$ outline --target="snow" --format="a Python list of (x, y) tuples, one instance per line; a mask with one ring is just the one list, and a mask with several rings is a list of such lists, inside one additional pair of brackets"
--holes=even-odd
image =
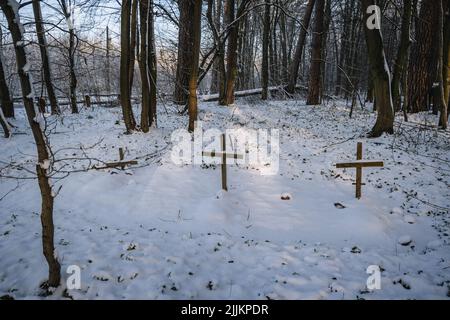
[[(242, 164), (230, 166), (228, 170), (229, 193), (221, 191), (220, 166), (176, 164), (171, 160), (171, 132), (186, 126), (185, 120), (169, 105), (169, 115), (162, 111), (158, 116), (160, 126), (147, 134), (124, 135), (120, 109), (85, 108), (79, 115), (65, 115), (62, 120), (50, 116), (47, 121), (57, 123), (51, 138), (56, 159), (91, 157), (91, 161), (63, 160), (52, 163), (52, 169), (77, 170), (96, 164), (95, 160), (118, 161), (118, 148), (127, 148), (126, 160), (138, 159), (140, 165), (122, 171), (114, 169), (74, 173), (62, 180), (63, 173), (53, 176), (55, 191), (62, 187), (55, 200), (55, 244), (62, 267), (63, 282), (68, 278), (67, 267), (74, 265), (81, 267), (81, 290), (68, 290), (73, 299), (330, 299), (448, 299), (450, 280), (449, 220), (450, 194), (448, 134), (430, 130), (421, 132), (426, 142), (410, 139), (409, 131), (398, 136), (367, 140), (364, 135), (374, 123), (374, 114), (358, 110), (352, 119), (348, 118), (349, 109), (342, 103), (319, 106), (307, 106), (301, 101), (246, 102), (237, 99), (235, 108), (220, 107), (213, 103), (201, 103), (199, 115), (205, 129), (216, 128), (222, 130), (231, 128), (280, 129), (280, 170), (275, 176), (262, 175), (260, 167)], [(0, 295), (39, 300), (39, 284), (47, 278), (47, 268), (41, 247), (40, 200), (37, 181), (0, 178)], [(28, 171), (5, 168), (10, 161), (33, 172), (35, 149), (31, 135), (18, 135), (0, 145), (0, 175), (30, 177)], [(372, 168), (364, 172), (363, 198), (359, 201), (354, 196), (354, 170), (341, 170), (334, 167), (335, 163), (355, 160), (356, 143), (364, 142), (363, 159), (382, 159), (385, 168)], [(367, 268), (373, 265), (382, 267), (381, 290), (366, 290)], [(15, 124), (20, 132), (28, 132), (24, 110), (18, 109)], [(411, 122), (421, 123), (435, 121), (430, 114), (411, 115)], [(64, 285), (46, 299), (61, 299)], [(402, 128), (419, 130), (417, 125), (401, 123)], [(290, 201), (282, 201), (282, 195), (290, 195)], [(18, 184), (19, 188), (1, 199)]]
[(43, 162), (39, 163), (39, 166), (44, 170), (48, 170), (50, 167), (51, 163), (49, 159), (44, 160)]
[(401, 237), (400, 237), (398, 241), (400, 245), (406, 246), (410, 244), (411, 244), (412, 240), (410, 236), (406, 235)]

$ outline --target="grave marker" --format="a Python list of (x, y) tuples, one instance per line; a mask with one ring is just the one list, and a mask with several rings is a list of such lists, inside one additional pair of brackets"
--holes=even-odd
[(336, 164), (336, 168), (356, 168), (356, 183), (354, 183), (356, 186), (356, 198), (360, 200), (362, 193), (362, 185), (364, 185), (362, 182), (362, 169), (372, 167), (383, 167), (384, 165), (383, 161), (366, 161), (362, 160), (362, 144), (360, 141), (357, 145), (357, 162), (340, 163)]
[(222, 188), (224, 191), (228, 191), (227, 182), (227, 163), (226, 159), (228, 158), (235, 159), (244, 159), (243, 155), (236, 154), (226, 153), (226, 135), (222, 133), (221, 138), (221, 147), (222, 151), (220, 152), (202, 152), (202, 155), (208, 157), (221, 157), (222, 159), (221, 169), (222, 179)]

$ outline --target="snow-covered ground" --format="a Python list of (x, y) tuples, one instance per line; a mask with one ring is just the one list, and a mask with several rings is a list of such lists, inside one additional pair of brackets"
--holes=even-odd
[[(123, 135), (120, 108), (83, 110), (80, 115), (67, 115), (52, 124), (51, 142), (57, 159), (67, 159), (56, 164), (64, 171), (78, 171), (61, 180), (63, 172), (53, 178), (55, 191), (61, 188), (55, 202), (55, 241), (65, 283), (67, 266), (78, 265), (81, 269), (81, 289), (67, 292), (74, 299), (144, 298), (150, 299), (448, 299), (450, 295), (450, 155), (449, 134), (430, 130), (422, 125), (397, 123), (398, 135), (372, 139), (363, 137), (374, 122), (374, 115), (357, 109), (351, 120), (343, 103), (311, 107), (299, 101), (246, 102), (240, 99), (235, 107), (221, 107), (213, 103), (202, 103), (200, 114), (204, 128), (280, 129), (280, 172), (274, 176), (263, 176), (252, 166), (229, 166), (229, 193), (220, 192), (220, 167), (187, 165), (177, 166), (171, 160), (171, 132), (185, 126), (186, 118), (178, 115), (170, 104), (159, 113), (159, 127), (146, 134)], [(24, 115), (20, 109), (15, 122), (17, 134), (9, 140), (1, 139), (0, 151), (1, 178), (0, 187), (0, 297), (61, 299), (65, 284), (51, 296), (41, 298), (39, 285), (47, 277), (47, 267), (41, 249), (40, 200), (37, 180), (12, 177), (32, 177), (35, 163), (35, 147), (27, 128)], [(333, 164), (355, 159), (356, 143), (364, 142), (364, 159), (384, 160), (385, 168), (364, 169), (363, 199), (354, 199), (354, 170), (337, 170)], [(83, 172), (82, 169), (94, 164), (82, 159), (86, 157), (117, 162), (119, 147), (126, 148), (126, 159), (138, 159), (139, 166), (124, 171), (113, 169)], [(381, 266), (381, 290), (366, 290), (367, 268), (372, 265)], [(435, 122), (434, 116), (419, 114), (410, 119), (415, 123)], [(281, 200), (282, 194), (290, 194), (291, 200)]]

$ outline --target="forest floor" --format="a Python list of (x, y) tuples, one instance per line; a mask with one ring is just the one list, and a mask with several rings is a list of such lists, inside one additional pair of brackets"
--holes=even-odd
[[(436, 117), (426, 114), (414, 115), (408, 124), (397, 118), (397, 135), (372, 139), (365, 138), (375, 119), (375, 114), (357, 109), (350, 120), (344, 103), (330, 103), (325, 106), (305, 106), (303, 101), (271, 101), (266, 103), (239, 100), (234, 108), (219, 107), (214, 103), (201, 103), (199, 116), (205, 128), (280, 129), (280, 169), (278, 175), (262, 176), (256, 167), (238, 165), (228, 167), (229, 193), (220, 192), (220, 167), (187, 165), (179, 166), (171, 161), (171, 135), (174, 129), (185, 127), (186, 118), (176, 114), (174, 106), (168, 105), (159, 113), (159, 128), (145, 134), (124, 135), (120, 108), (83, 109), (79, 115), (66, 115), (58, 121), (49, 117), (53, 150), (62, 171), (77, 171), (60, 180), (62, 172), (53, 178), (55, 192), (60, 188), (54, 208), (55, 241), (58, 258), (62, 265), (63, 286), (50, 296), (42, 296), (39, 286), (46, 278), (48, 269), (41, 250), (40, 197), (36, 179), (14, 179), (31, 177), (36, 163), (35, 150), (22, 109), (14, 122), (18, 134), (0, 143), (0, 247), (0, 296), (6, 295), (19, 299), (62, 299), (68, 265), (78, 265), (81, 269), (81, 289), (66, 292), (73, 299), (420, 299), (448, 299), (450, 295), (450, 156), (449, 133), (438, 132), (425, 125), (435, 123)], [(384, 160), (385, 168), (364, 169), (363, 199), (354, 199), (354, 170), (336, 169), (333, 164), (355, 159), (356, 142), (364, 142), (364, 159)], [(85, 157), (117, 162), (119, 146), (126, 149), (125, 159), (138, 159), (140, 165), (126, 170), (112, 169), (81, 171), (94, 163), (81, 159)], [(381, 290), (366, 290), (367, 268), (372, 265), (381, 266)], [(290, 193), (291, 200), (281, 201), (281, 194)]]

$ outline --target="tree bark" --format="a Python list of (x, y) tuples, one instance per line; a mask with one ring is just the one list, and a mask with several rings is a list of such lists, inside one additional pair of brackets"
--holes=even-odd
[(157, 68), (157, 58), (155, 41), (154, 24), (154, 14), (153, 10), (154, 6), (154, 0), (149, 0), (149, 8), (148, 29), (147, 33), (148, 39), (148, 67), (150, 91), (150, 102), (149, 125), (152, 126), (153, 124), (157, 125)]
[(146, 133), (149, 131), (150, 98), (150, 88), (148, 68), (148, 53), (147, 36), (148, 28), (149, 6), (149, 0), (140, 0), (140, 35), (141, 39), (140, 44), (140, 56), (139, 63), (141, 79), (142, 102), (141, 111), (141, 130)]
[(270, 5), (270, 1), (266, 0), (265, 5), (264, 17), (263, 24), (262, 55), (262, 68), (261, 72), (262, 80), (262, 100), (267, 100), (269, 92), (268, 90), (269, 84), (269, 54), (270, 28), (271, 14)]
[[(446, 131), (448, 119), (447, 114), (447, 106), (448, 100), (446, 100), (444, 86), (446, 86), (446, 80), (444, 81), (445, 72), (443, 71), (447, 68), (447, 64), (444, 64), (444, 45), (447, 43), (444, 43), (444, 37), (445, 32), (444, 27), (444, 17), (445, 15), (443, 1), (447, 0), (438, 0), (435, 5), (438, 6), (438, 20), (437, 27), (439, 35), (438, 36), (438, 42), (437, 46), (438, 52), (438, 61), (437, 82), (439, 86), (439, 100), (440, 108), (439, 127)], [(448, 38), (447, 40), (445, 42), (448, 42)]]
[(188, 90), (190, 78), (190, 72), (191, 66), (195, 59), (193, 49), (193, 44), (195, 40), (193, 37), (194, 32), (192, 18), (194, 14), (193, 10), (195, 0), (178, 0), (178, 5), (180, 14), (179, 23), (178, 50), (178, 57), (174, 96), (174, 103), (181, 105), (185, 105), (189, 96)]
[(47, 172), (42, 165), (49, 160), (49, 155), (48, 146), (41, 125), (43, 125), (43, 116), (34, 104), (33, 97), (32, 81), (28, 72), (28, 62), (23, 42), (24, 38), (22, 33), (23, 27), (20, 21), (20, 17), (18, 13), (19, 5), (15, 0), (0, 0), (0, 6), (7, 19), (9, 28), (13, 39), (19, 76), (24, 104), (29, 124), (36, 144), (39, 163), (36, 168), (41, 193), (42, 207), (41, 216), (42, 230), (43, 252), (49, 266), (49, 275), (47, 284), (52, 287), (58, 287), (60, 284), (60, 265), (56, 257), (54, 246), (53, 204), (54, 200)]
[(401, 107), (401, 96), (400, 83), (404, 78), (404, 74), (406, 70), (406, 64), (408, 57), (408, 52), (411, 41), (411, 34), (410, 30), (412, 13), (412, 0), (404, 0), (404, 4), (402, 21), (400, 45), (399, 46), (397, 56), (395, 63), (392, 84), (392, 92), (394, 107), (394, 111), (400, 111)]
[(138, 8), (138, 0), (132, 0), (131, 18), (130, 31), (131, 32), (130, 39), (130, 59), (129, 68), (130, 94), (132, 94), (133, 90), (134, 77), (135, 71), (136, 52), (137, 40), (137, 30)]
[(4, 116), (8, 118), (10, 117), (14, 117), (14, 108), (9, 89), (7, 83), (2, 61), (3, 59), (2, 53), (0, 48), (0, 103), (2, 111)]
[(69, 64), (70, 84), (69, 93), (70, 97), (70, 101), (72, 113), (76, 114), (79, 112), (77, 104), (77, 79), (75, 71), (75, 51), (77, 46), (75, 36), (75, 32), (70, 10), (70, 8), (68, 8), (66, 0), (61, 0), (61, 4), (64, 16), (67, 22), (68, 27), (69, 31), (69, 41), (68, 56)]
[(229, 32), (227, 52), (227, 65), (226, 88), (226, 92), (225, 96), (224, 105), (230, 105), (234, 104), (235, 99), (234, 94), (235, 90), (235, 86), (237, 75), (237, 54), (239, 34), (239, 27), (242, 22), (241, 20), (247, 5), (250, 2), (247, 0), (241, 0), (239, 7), (236, 15), (235, 0), (226, 0), (225, 13), (227, 17)]
[(289, 74), (289, 83), (287, 87), (287, 92), (292, 94), (294, 93), (297, 82), (299, 70), (302, 58), (302, 55), (306, 40), (306, 36), (308, 31), (309, 26), (313, 10), (316, 0), (309, 0), (306, 9), (302, 22), (302, 24), (299, 36), (297, 43), (295, 52), (291, 66)]
[(51, 69), (47, 47), (47, 43), (45, 35), (45, 31), (40, 4), (40, 0), (33, 0), (33, 10), (35, 19), (36, 27), (36, 31), (39, 45), (42, 64), (43, 73), (48, 96), (50, 102), (51, 108), (51, 112), (53, 115), (60, 114), (60, 110), (53, 86), (52, 78)]
[(135, 128), (136, 124), (132, 109), (131, 101), (129, 64), (130, 66), (130, 28), (131, 0), (123, 0), (121, 11), (121, 48), (120, 71), (120, 95), (123, 115), (127, 133), (131, 133)]
[(5, 138), (9, 138), (11, 135), (11, 129), (7, 120), (3, 113), (3, 111), (0, 107), (0, 125), (3, 129)]
[(429, 106), (428, 102), (428, 98), (430, 90), (436, 77), (437, 65), (436, 47), (438, 32), (436, 27), (438, 18), (438, 7), (435, 0), (422, 0), (419, 16), (416, 21), (416, 39), (412, 46), (410, 57), (408, 76), (408, 89), (409, 93), (407, 111), (414, 113), (428, 110)]
[(377, 105), (377, 119), (375, 125), (369, 134), (370, 137), (379, 137), (384, 133), (393, 134), (394, 114), (391, 92), (391, 87), (390, 74), (387, 65), (382, 38), (381, 30), (375, 29), (371, 30), (365, 25), (369, 18), (369, 14), (367, 12), (368, 7), (375, 4), (374, 0), (361, 0), (364, 17), (363, 23), (364, 27), (368, 51), (370, 66), (373, 77), (374, 94)]
[(200, 52), (201, 32), (201, 22), (202, 4), (202, 0), (193, 0), (188, 2), (190, 3), (188, 4), (193, 7), (188, 9), (194, 14), (191, 16), (192, 26), (192, 32), (191, 36), (193, 41), (192, 44), (192, 64), (188, 67), (190, 67), (189, 78), (189, 95), (188, 100), (189, 122), (188, 131), (193, 132), (195, 128), (195, 123), (197, 120), (198, 113), (197, 106), (197, 91), (199, 59)]
[(324, 23), (325, 0), (317, 0), (317, 5), (315, 11), (315, 22), (313, 38), (312, 43), (312, 52), (310, 70), (310, 77), (308, 94), (307, 105), (317, 105), (321, 103), (321, 89), (322, 85), (321, 80), (321, 71), (323, 51)]

